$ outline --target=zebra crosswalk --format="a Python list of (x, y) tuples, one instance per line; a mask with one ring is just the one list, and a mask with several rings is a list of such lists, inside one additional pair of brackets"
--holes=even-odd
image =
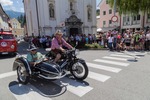
[[(106, 56), (100, 58), (94, 59), (91, 61), (86, 62), (89, 69), (96, 69), (96, 72), (89, 70), (89, 74), (87, 79), (90, 80), (99, 82), (103, 83), (110, 79), (114, 76), (112, 76), (105, 74), (105, 75), (101, 73), (101, 71), (105, 71), (109, 73), (120, 74), (118, 73), (124, 69), (124, 68), (129, 66), (132, 62), (129, 62), (128, 58), (129, 59), (134, 59), (135, 56), (139, 59), (142, 57), (136, 56), (137, 55), (144, 55), (147, 53), (142, 53), (142, 54), (134, 52), (134, 54), (132, 51), (131, 55), (126, 53), (116, 53), (110, 54)], [(81, 82), (71, 79), (67, 77), (64, 77), (64, 78), (57, 80), (53, 81), (53, 83), (59, 85), (59, 86), (63, 84), (64, 85), (67, 87), (67, 91), (79, 97), (82, 97), (91, 91), (95, 90), (94, 89), (94, 86), (87, 84), (85, 84)], [(21, 87), (24, 88), (21, 90), (25, 92), (25, 94), (22, 95), (18, 94), (18, 95), (13, 93), (13, 94), (17, 100), (33, 100), (33, 99), (40, 100), (52, 100), (52, 98), (49, 98), (41, 96), (38, 92), (40, 91), (34, 87), (34, 86), (30, 84), (30, 85), (25, 86)], [(18, 86), (14, 86), (16, 85), (10, 87), (10, 90), (17, 91), (19, 92)], [(0, 75), (0, 79), (5, 77)], [(34, 90), (29, 90), (32, 88)], [(27, 91), (29, 92), (26, 93), (26, 91)], [(8, 76), (6, 75), (5, 75), (6, 77)], [(12, 74), (11, 72), (10, 74)], [(31, 97), (32, 99), (30, 99)]]

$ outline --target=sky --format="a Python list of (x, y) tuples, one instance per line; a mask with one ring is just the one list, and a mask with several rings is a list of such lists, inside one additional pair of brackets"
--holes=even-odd
[[(19, 12), (24, 12), (24, 8), (23, 3), (22, 1), (24, 0), (0, 0), (0, 2), (2, 5), (4, 10), (11, 10)], [(98, 5), (101, 0), (96, 0), (96, 5)]]
[(24, 0), (0, 0), (1, 5), (2, 5), (4, 10), (11, 10), (19, 12), (24, 12), (24, 8), (23, 3), (22, 1)]

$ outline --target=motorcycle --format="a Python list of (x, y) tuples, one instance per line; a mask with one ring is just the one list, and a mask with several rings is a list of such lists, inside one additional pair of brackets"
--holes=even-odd
[(31, 78), (35, 78), (31, 76), (34, 76), (50, 80), (54, 80), (62, 78), (69, 74), (71, 74), (76, 80), (80, 80), (81, 81), (85, 79), (88, 75), (88, 73), (89, 71), (85, 61), (83, 59), (77, 58), (78, 50), (76, 49), (72, 49), (74, 50), (66, 50), (66, 51), (63, 58), (57, 63), (55, 63), (53, 62), (54, 58), (51, 54), (51, 50), (44, 56), (50, 60), (44, 61), (43, 58), (39, 60), (35, 63), (38, 63), (33, 67), (32, 65), (32, 68), (26, 58), (21, 55), (18, 56), (15, 60), (13, 66), (13, 70), (17, 70), (17, 75), (19, 83), (23, 84), (27, 84), (30, 80)]

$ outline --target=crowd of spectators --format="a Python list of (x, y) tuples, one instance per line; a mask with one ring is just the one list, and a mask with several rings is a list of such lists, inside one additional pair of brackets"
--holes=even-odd
[[(65, 36), (62, 37), (66, 40), (66, 41), (72, 45), (74, 45), (77, 40), (79, 44), (79, 48), (85, 47), (84, 46), (85, 44), (89, 44), (96, 43), (104, 47), (104, 48), (108, 48), (110, 51), (117, 50), (117, 51), (124, 50), (137, 50), (135, 51), (144, 50), (150, 50), (150, 29), (147, 31), (141, 30), (137, 30), (133, 31), (128, 29), (122, 33), (119, 32), (114, 30), (110, 30), (106, 32), (103, 32), (95, 34), (91, 34), (85, 35), (87, 34), (82, 34), (70, 35), (69, 37)], [(48, 36), (44, 36), (40, 37), (41, 36), (36, 37), (32, 36), (32, 38), (30, 40), (35, 46), (43, 48), (46, 48), (51, 46), (51, 41), (53, 37)]]

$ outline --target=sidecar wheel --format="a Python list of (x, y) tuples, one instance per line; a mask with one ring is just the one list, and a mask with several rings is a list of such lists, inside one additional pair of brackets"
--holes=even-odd
[(17, 68), (17, 74), (18, 78), (17, 78), (19, 82), (19, 83), (23, 84), (27, 84), (29, 81), (29, 75), (27, 75), (27, 72), (25, 68), (26, 67), (20, 66)]
[(77, 62), (73, 64), (71, 70), (71, 74), (78, 80), (84, 80), (88, 75), (88, 68), (86, 64), (84, 63)]

